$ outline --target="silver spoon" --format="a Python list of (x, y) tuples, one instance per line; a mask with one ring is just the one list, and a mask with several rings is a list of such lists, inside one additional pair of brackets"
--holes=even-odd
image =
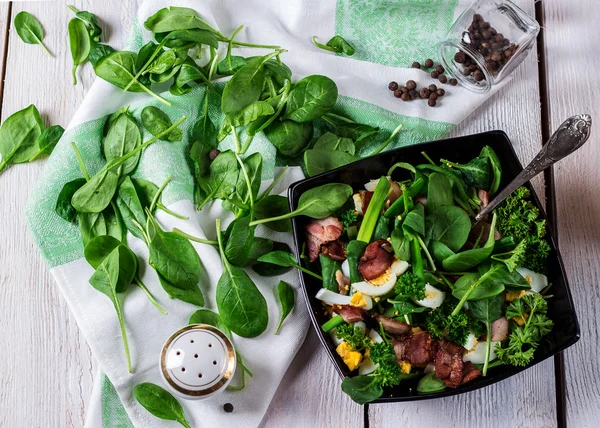
[(573, 116), (564, 121), (554, 133), (533, 160), (501, 191), (496, 196), (488, 205), (479, 212), (475, 218), (476, 223), (479, 222), (518, 188), (544, 170), (575, 151), (583, 145), (589, 139), (591, 124), (591, 116), (587, 114), (582, 114)]

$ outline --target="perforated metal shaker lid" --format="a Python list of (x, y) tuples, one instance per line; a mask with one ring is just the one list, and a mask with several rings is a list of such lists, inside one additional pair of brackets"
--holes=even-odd
[(236, 356), (234, 347), (228, 337), (218, 329), (212, 326), (204, 324), (193, 324), (185, 327), (175, 332), (166, 342), (163, 347), (160, 358), (161, 375), (170, 390), (179, 397), (194, 400), (207, 398), (225, 389), (233, 377), (236, 366)]

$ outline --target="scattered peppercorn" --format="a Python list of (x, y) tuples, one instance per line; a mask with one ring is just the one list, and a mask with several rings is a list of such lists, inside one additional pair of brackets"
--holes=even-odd
[(443, 84), (447, 83), (447, 79), (448, 80), (446, 75), (442, 74), (440, 74), (438, 78), (439, 81)]
[(436, 71), (440, 74), (443, 74), (445, 71), (444, 67), (440, 64), (439, 63), (436, 67)]
[(231, 403), (227, 403), (223, 405), (223, 410), (227, 413), (232, 413), (234, 409), (233, 405)]
[(456, 78), (452, 78), (450, 79), (449, 79), (448, 83), (452, 86), (456, 86), (458, 82)]
[(436, 92), (431, 92), (433, 93), (430, 93), (429, 99), (432, 100), (437, 100), (438, 98), (438, 96)]
[(435, 99), (431, 99), (431, 97), (428, 101), (428, 105), (431, 107), (435, 107), (437, 103)]
[(433, 67), (433, 63), (434, 64), (432, 59), (426, 59), (424, 63), (425, 67), (429, 68)]
[(217, 148), (213, 149), (209, 152), (209, 157), (210, 161), (212, 161), (216, 159), (216, 158), (220, 153), (220, 152)]
[(411, 100), (413, 100), (417, 99), (418, 95), (418, 93), (415, 89), (409, 91), (409, 96)]
[(393, 94), (396, 98), (400, 98), (402, 96), (403, 92), (402, 93), (401, 89), (397, 89), (395, 90), (394, 90)]
[(409, 101), (410, 97), (409, 94), (405, 92), (406, 93), (402, 93), (401, 97), (400, 97), (402, 101)]
[(432, 84), (428, 86), (428, 88), (430, 91), (431, 92), (436, 92), (438, 88), (437, 87), (435, 84)]
[(446, 95), (445, 94), (445, 90), (441, 88), (439, 88), (436, 92), (439, 97)]
[(466, 55), (464, 52), (460, 51), (458, 51), (457, 53), (456, 51), (454, 58), (456, 63), (462, 64), (464, 63), (466, 59)]
[(413, 62), (412, 64), (412, 68), (420, 69), (421, 68), (421, 64), (418, 62)]
[(408, 93), (409, 89), (404, 86), (403, 86), (399, 88), (402, 93)]
[(419, 94), (422, 99), (428, 99), (431, 92), (428, 88), (421, 88)]
[(415, 81), (413, 80), (408, 80), (406, 83), (406, 87), (409, 91), (412, 90), (416, 89), (417, 86)]
[(399, 86), (397, 82), (393, 81), (389, 83), (388, 88), (391, 91), (395, 91)]
[(439, 73), (435, 70), (431, 72), (430, 75), (432, 78), (437, 79), (439, 77)]

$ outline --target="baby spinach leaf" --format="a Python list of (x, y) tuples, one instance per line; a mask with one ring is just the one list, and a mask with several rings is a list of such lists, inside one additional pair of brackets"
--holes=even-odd
[(181, 67), (181, 63), (178, 63), (174, 65), (174, 66), (163, 73), (157, 74), (150, 74), (150, 82), (155, 84), (162, 83), (166, 82), (172, 78), (180, 71)]
[(171, 296), (180, 300), (199, 306), (204, 306), (204, 299), (199, 285), (202, 268), (200, 258), (191, 243), (185, 238), (173, 232), (164, 232), (150, 213), (146, 212), (155, 230), (149, 246), (149, 263), (157, 272), (163, 289)]
[(119, 256), (119, 270), (116, 288), (116, 292), (120, 293), (126, 290), (132, 282), (137, 272), (138, 262), (137, 257), (130, 248), (123, 244), (117, 239), (111, 236), (106, 235), (104, 236), (98, 236), (92, 239), (84, 248), (84, 255), (89, 264), (96, 269), (109, 257), (112, 252), (116, 250)]
[(77, 80), (76, 73), (78, 66), (86, 62), (90, 52), (92, 41), (91, 43), (90, 35), (85, 24), (82, 20), (73, 17), (68, 24), (68, 30), (70, 49), (73, 62), (72, 74), (74, 85), (77, 85)]
[(319, 259), (321, 267), (321, 272), (323, 279), (322, 283), (324, 288), (337, 293), (338, 291), (338, 285), (335, 276), (336, 272), (341, 269), (341, 265), (339, 261), (334, 260), (330, 257), (321, 253), (319, 255)]
[(440, 160), (441, 162), (458, 170), (461, 171), (466, 183), (471, 186), (481, 189), (488, 190), (491, 188), (492, 180), (492, 174), (490, 162), (490, 158), (486, 156), (478, 156), (467, 163), (463, 165), (445, 160)]
[(90, 53), (89, 51), (88, 59), (94, 68), (100, 60), (106, 56), (116, 51), (111, 47), (111, 46), (99, 43), (93, 43), (90, 48)]
[(501, 182), (502, 176), (502, 168), (498, 156), (490, 146), (485, 146), (482, 150), (479, 156), (482, 157), (487, 157), (490, 165), (492, 169), (492, 178), (489, 189), (490, 194), (495, 194), (498, 190)]
[(427, 206), (429, 212), (435, 212), (440, 206), (449, 206), (454, 205), (451, 184), (447, 177), (440, 173), (435, 172), (430, 174), (428, 183)]
[(38, 20), (31, 14), (25, 11), (21, 11), (14, 17), (14, 26), (20, 38), (27, 44), (39, 44), (49, 56), (53, 56), (47, 48), (42, 41), (44, 37), (44, 32), (42, 27)]
[(383, 388), (378, 384), (377, 380), (374, 376), (360, 375), (352, 377), (346, 376), (342, 382), (342, 391), (346, 393), (352, 400), (361, 405), (368, 403), (377, 399), (383, 395)]
[(309, 176), (313, 176), (335, 169), (356, 161), (359, 159), (345, 152), (340, 151), (324, 150), (311, 149), (304, 152), (304, 161), (305, 167)]
[(305, 191), (300, 197), (298, 203), (298, 208), (294, 211), (306, 216), (319, 219), (327, 217), (343, 206), (347, 200), (352, 196), (352, 189), (350, 185), (339, 183), (328, 183)]
[(432, 254), (435, 260), (441, 263), (445, 260), (457, 254), (454, 252), (444, 244), (441, 241), (433, 240), (430, 245), (432, 252)]
[[(163, 132), (167, 129), (172, 126), (172, 122), (168, 115), (158, 108), (153, 106), (147, 106), (142, 110), (141, 117), (143, 127), (154, 136), (155, 136)], [(173, 142), (182, 140), (182, 130), (178, 128), (172, 131), (166, 136), (162, 137), (163, 140)]]
[(179, 61), (173, 49), (165, 51), (155, 58), (153, 62), (146, 68), (145, 73), (157, 74), (161, 74), (166, 72), (176, 65), (176, 61)]
[(120, 261), (120, 253), (118, 249), (114, 249), (102, 262), (89, 280), (90, 284), (97, 290), (104, 294), (110, 299), (114, 306), (118, 317), (122, 335), (129, 372), (131, 373), (132, 371), (129, 349), (121, 304), (118, 297), (117, 293), (125, 290), (118, 290), (119, 283)]
[(179, 30), (198, 29), (214, 32), (215, 30), (207, 23), (200, 16), (195, 10), (189, 8), (172, 6), (168, 8), (161, 9), (147, 19), (144, 23), (144, 27), (148, 30), (154, 33), (161, 33)]
[(258, 101), (261, 95), (265, 77), (264, 65), (266, 61), (281, 53), (281, 51), (276, 51), (272, 53), (249, 61), (248, 64), (239, 69), (226, 84), (223, 90), (221, 104), (222, 111), (226, 114), (236, 113), (253, 102)]
[(160, 42), (164, 39), (164, 45), (171, 48), (182, 48), (186, 50), (193, 46), (194, 44), (199, 45), (206, 45), (218, 49), (218, 40), (214, 33), (210, 31), (196, 28), (197, 29), (192, 29), (178, 30), (167, 33), (159, 33), (155, 34), (156, 40)]
[(159, 386), (148, 382), (144, 382), (135, 386), (133, 390), (133, 394), (136, 400), (149, 412), (160, 419), (176, 421), (187, 428), (191, 428), (185, 417), (184, 411), (181, 405), (176, 398), (167, 391)]
[(272, 240), (260, 237), (255, 236), (253, 244), (247, 258), (242, 267), (246, 267), (253, 266), (257, 264), (257, 259), (261, 256), (267, 253), (272, 251), (274, 248), (274, 243)]
[(262, 116), (266, 116), (274, 114), (274, 108), (266, 101), (255, 101), (244, 108), (240, 111), (232, 115), (228, 116), (228, 120), (231, 125), (236, 126), (245, 126), (256, 120)]
[(353, 141), (349, 138), (339, 137), (329, 131), (320, 137), (314, 144), (313, 149), (324, 150), (332, 150), (344, 152), (354, 156), (355, 153), (355, 146)]
[(471, 222), (466, 212), (462, 209), (458, 207), (450, 205), (443, 205), (426, 217), (426, 235), (428, 243), (432, 240), (441, 242), (453, 251), (457, 251), (466, 243), (471, 227)]
[(89, 12), (85, 11), (80, 11), (70, 5), (66, 6), (74, 12), (76, 17), (84, 22), (89, 33), (90, 37), (94, 43), (98, 43), (100, 40), (100, 36), (102, 32), (97, 16)]
[(417, 391), (421, 393), (430, 393), (442, 391), (446, 388), (446, 384), (440, 379), (435, 376), (435, 372), (430, 372), (424, 376), (420, 379), (417, 385)]
[(64, 133), (64, 129), (59, 125), (54, 125), (43, 130), (37, 141), (38, 148), (38, 152), (33, 155), (29, 160), (30, 162), (36, 159), (37, 157), (51, 154), (58, 142)]
[(401, 226), (397, 226), (392, 232), (391, 237), (392, 243), (392, 247), (396, 256), (401, 260), (409, 262), (411, 259), (411, 249), (410, 245), (413, 238), (406, 236)]
[(223, 76), (227, 76), (235, 74), (237, 71), (247, 64), (247, 60), (243, 57), (239, 56), (228, 56), (219, 62), (217, 69), (217, 74)]
[(504, 279), (509, 272), (504, 265), (500, 264), (493, 265), (482, 274), (476, 273), (470, 273), (463, 276), (456, 281), (452, 294), (464, 304), (463, 299), (470, 301), (485, 299), (500, 294), (505, 288), (504, 283)]
[(238, 162), (233, 151), (221, 152), (210, 164), (208, 178), (202, 178), (199, 184), (208, 195), (202, 205), (212, 199), (227, 199), (230, 194), (235, 190), (237, 183), (239, 172)]
[(96, 270), (100, 265), (122, 242), (112, 236), (104, 235), (93, 237), (84, 247), (84, 256), (89, 264)]
[(257, 336), (264, 332), (268, 324), (268, 312), (266, 300), (254, 283), (243, 269), (234, 266), (229, 263), (225, 254), (220, 229), (220, 222), (217, 218), (217, 235), (223, 268), (223, 272), (217, 284), (216, 297), (217, 306), (223, 322), (235, 333), (240, 336), (249, 338)]
[(357, 123), (348, 118), (331, 113), (328, 113), (322, 117), (326, 122), (329, 128), (336, 134), (343, 138), (349, 138), (355, 142), (356, 150), (360, 149), (375, 138), (380, 132), (380, 128), (375, 127), (368, 125)]
[(232, 221), (228, 228), (227, 239), (224, 251), (228, 261), (233, 265), (242, 268), (249, 255), (253, 245), (254, 239), (254, 233), (255, 227), (249, 227), (250, 218), (249, 214)]
[(194, 312), (190, 317), (188, 324), (205, 324), (213, 326), (217, 328), (222, 331), (225, 335), (231, 339), (232, 335), (231, 331), (222, 321), (220, 316), (216, 313), (210, 310), (206, 309), (201, 309)]
[[(250, 190), (252, 193), (252, 200), (256, 201), (260, 187), (262, 175), (262, 155), (257, 151), (242, 161), (250, 184)], [(240, 170), (236, 184), (235, 191), (229, 196), (228, 201), (243, 209), (248, 209), (250, 204), (250, 196), (245, 174)]]
[(291, 92), (288, 99), (286, 112), (283, 119), (289, 119), (301, 123), (309, 122), (319, 118), (331, 110), (337, 101), (338, 91), (336, 84), (329, 77), (318, 75), (312, 75), (304, 78), (297, 82)]
[(103, 212), (95, 213), (87, 213), (79, 212), (77, 215), (77, 221), (79, 226), (82, 242), (84, 246), (95, 237), (107, 234), (107, 225)]
[(24, 109), (14, 113), (3, 122), (0, 128), (0, 153), (2, 156), (0, 163), (0, 173), (8, 164), (15, 164), (27, 162), (39, 152), (39, 138), (44, 128), (44, 124), (36, 107), (32, 104)]
[(98, 213), (104, 210), (110, 203), (117, 189), (119, 179), (119, 175), (111, 170), (104, 170), (94, 176), (75, 192), (71, 201), (72, 206), (79, 212), (94, 213)]
[(494, 214), (487, 240), (483, 247), (471, 249), (454, 254), (444, 259), (442, 263), (444, 268), (449, 271), (454, 272), (466, 271), (488, 259), (492, 253), (495, 244), (494, 233), (497, 216), (498, 215)]
[[(134, 187), (140, 202), (143, 209), (150, 208), (152, 202), (155, 196), (159, 189), (155, 184), (147, 180), (139, 178), (131, 178)], [(188, 219), (177, 215), (161, 203), (160, 194), (155, 204), (155, 208), (158, 208), (168, 213), (173, 216), (184, 219)]]
[(147, 63), (153, 55), (158, 49), (158, 53), (154, 57), (158, 56), (162, 52), (164, 52), (164, 47), (157, 45), (154, 41), (150, 41), (139, 49), (136, 59), (135, 66), (134, 68), (136, 72), (142, 71)]
[(425, 234), (425, 219), (424, 208), (422, 204), (417, 204), (412, 211), (409, 212), (402, 223), (402, 227), (405, 234), (413, 236), (417, 235), (421, 235), (421, 236)]
[[(121, 114), (110, 127), (106, 136), (103, 142), (103, 150), (104, 156), (107, 162), (117, 159), (125, 155), (141, 145), (142, 139), (140, 130), (134, 119), (128, 114)], [(138, 153), (126, 160), (120, 167), (122, 174), (130, 174), (136, 167), (142, 153)]]
[[(253, 214), (256, 219), (263, 219), (272, 216), (278, 216), (286, 214), (290, 212), (288, 200), (286, 197), (277, 195), (268, 195), (258, 201), (254, 206)], [(267, 227), (278, 232), (292, 232), (292, 224), (290, 219), (284, 219), (282, 220), (265, 223)]]
[(126, 176), (122, 181), (118, 189), (116, 201), (116, 204), (126, 227), (134, 236), (140, 239), (145, 239), (143, 227), (146, 223), (145, 205), (141, 202), (134, 184), (129, 176)]
[(326, 45), (318, 42), (315, 35), (312, 39), (314, 44), (319, 48), (337, 53), (343, 53), (349, 56), (351, 56), (356, 52), (353, 46), (345, 40), (342, 36), (336, 35), (329, 40)]
[(294, 306), (295, 297), (294, 290), (290, 285), (283, 281), (280, 281), (277, 287), (277, 293), (279, 300), (281, 304), (281, 314), (279, 322), (275, 332), (277, 335), (284, 321), (289, 314), (292, 310)]
[(210, 118), (206, 108), (205, 111), (200, 115), (190, 131), (190, 140), (194, 142), (199, 141), (207, 146), (212, 149), (217, 147), (217, 130), (214, 124)]
[[(323, 277), (297, 264), (294, 255), (287, 251), (283, 251), (278, 249), (274, 249), (276, 250), (262, 256), (258, 258), (258, 261), (262, 263), (268, 263), (279, 266), (284, 267), (292, 267), (302, 271), (320, 280), (323, 280)], [(253, 267), (255, 271), (258, 265)], [(256, 272), (262, 275), (264, 275), (258, 271)]]
[(84, 178), (78, 178), (69, 182), (65, 183), (58, 196), (54, 212), (67, 221), (75, 223), (77, 219), (77, 212), (71, 204), (71, 199), (74, 193), (87, 182)]
[(469, 309), (474, 318), (484, 323), (486, 327), (486, 352), (484, 365), (482, 371), (482, 375), (486, 376), (489, 364), (490, 354), (491, 349), (492, 323), (503, 316), (504, 298), (501, 294), (496, 296), (481, 300), (470, 302)]
[(285, 120), (280, 122), (274, 122), (264, 130), (266, 136), (269, 140), (278, 150), (283, 155), (292, 157), (296, 156), (306, 149), (312, 139), (313, 133), (313, 125), (311, 122), (305, 123), (299, 123), (289, 120)]
[[(280, 242), (274, 241), (271, 248), (256, 257), (255, 263), (252, 264), (252, 270), (258, 274), (262, 276), (278, 276), (283, 274), (287, 272), (292, 268), (288, 265), (282, 266), (268, 262), (261, 262), (257, 260), (263, 255), (278, 251), (288, 253), (292, 252), (290, 248), (287, 244)], [(261, 239), (257, 237), (255, 240), (255, 244), (258, 239)]]

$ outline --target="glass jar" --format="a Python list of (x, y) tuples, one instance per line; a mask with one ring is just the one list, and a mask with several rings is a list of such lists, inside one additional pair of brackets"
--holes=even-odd
[(508, 76), (524, 59), (533, 46), (540, 27), (538, 23), (521, 9), (509, 0), (476, 0), (465, 10), (453, 24), (444, 41), (439, 44), (439, 53), (442, 64), (448, 73), (456, 78), (464, 86), (474, 92), (485, 93)]

